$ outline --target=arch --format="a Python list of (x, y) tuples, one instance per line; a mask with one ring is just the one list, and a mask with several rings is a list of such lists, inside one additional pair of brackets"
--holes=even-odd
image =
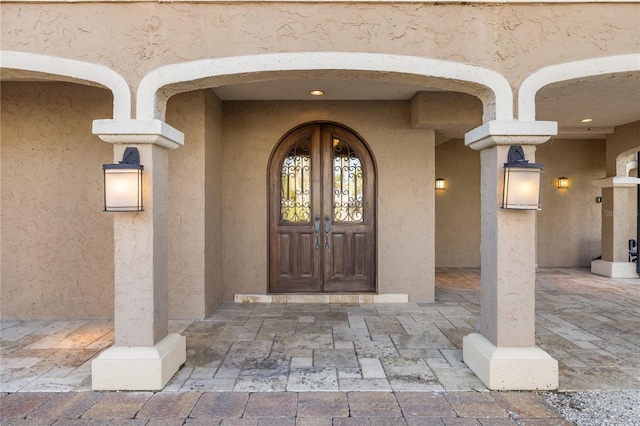
[(299, 52), (251, 55), (200, 60), (168, 65), (153, 70), (142, 79), (137, 91), (136, 115), (138, 119), (164, 119), (166, 104), (169, 97), (180, 92), (216, 86), (230, 76), (254, 74), (252, 81), (262, 81), (274, 78), (273, 73), (284, 72), (288, 73), (313, 72), (339, 72), (343, 77), (345, 72), (365, 72), (384, 73), (399, 76), (414, 76), (437, 79), (442, 87), (476, 95), (483, 101), (485, 112), (485, 122), (491, 119), (502, 120), (513, 120), (513, 92), (509, 83), (501, 74), (488, 69), (468, 64), (411, 56), (347, 52)]
[(523, 81), (518, 91), (518, 119), (524, 121), (535, 121), (536, 110), (535, 97), (538, 91), (542, 88), (553, 83), (580, 78), (625, 72), (640, 71), (640, 54), (629, 54), (606, 57), (595, 58), (560, 64), (550, 66), (540, 69), (529, 76)]
[(87, 85), (96, 85), (106, 88), (113, 93), (113, 119), (126, 120), (131, 119), (131, 92), (125, 79), (118, 73), (103, 65), (57, 57), (26, 52), (8, 51), (0, 51), (0, 61), (2, 69), (11, 69), (45, 74), (47, 80), (69, 81)]

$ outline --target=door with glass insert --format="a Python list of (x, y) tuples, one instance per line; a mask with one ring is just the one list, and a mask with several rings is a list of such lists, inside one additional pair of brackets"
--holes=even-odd
[(273, 153), (270, 165), (269, 260), (269, 291), (275, 293), (300, 292), (375, 292), (375, 267), (376, 249), (375, 226), (375, 170), (373, 161), (365, 144), (351, 131), (334, 124), (312, 124), (296, 129), (284, 138)]

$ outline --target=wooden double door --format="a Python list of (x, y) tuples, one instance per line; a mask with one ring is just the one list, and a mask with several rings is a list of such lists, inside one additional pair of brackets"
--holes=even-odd
[(374, 163), (366, 144), (353, 132), (339, 125), (328, 123), (314, 123), (297, 128), (283, 138), (272, 154), (269, 171), (269, 291), (273, 293), (310, 292), (373, 292), (376, 288), (376, 215), (375, 206), (376, 176)]

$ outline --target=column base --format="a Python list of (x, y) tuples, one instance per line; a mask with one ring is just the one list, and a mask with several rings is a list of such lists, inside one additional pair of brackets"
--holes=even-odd
[(475, 333), (463, 338), (463, 361), (490, 390), (557, 390), (559, 385), (558, 362), (539, 347), (527, 347), (523, 348), (511, 347), (496, 347), (481, 334)]
[(186, 337), (174, 333), (168, 335), (153, 347), (119, 347), (113, 346), (104, 351), (92, 361), (92, 390), (99, 390), (161, 390), (178, 370), (186, 361)]
[(612, 262), (599, 259), (591, 262), (591, 273), (612, 278), (639, 278), (639, 275), (636, 270), (636, 263), (632, 262)]

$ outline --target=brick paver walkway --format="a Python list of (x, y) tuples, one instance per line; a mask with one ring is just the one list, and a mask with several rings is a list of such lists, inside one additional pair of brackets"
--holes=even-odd
[(315, 426), (348, 425), (387, 426), (418, 425), (570, 425), (536, 393), (524, 392), (493, 393), (463, 392), (442, 393), (420, 392), (269, 392), (257, 393), (235, 392), (192, 392), (134, 392), (118, 393), (114, 392), (20, 393), (3, 394), (0, 400), (2, 411), (2, 425), (144, 425), (149, 426), (200, 425)]

